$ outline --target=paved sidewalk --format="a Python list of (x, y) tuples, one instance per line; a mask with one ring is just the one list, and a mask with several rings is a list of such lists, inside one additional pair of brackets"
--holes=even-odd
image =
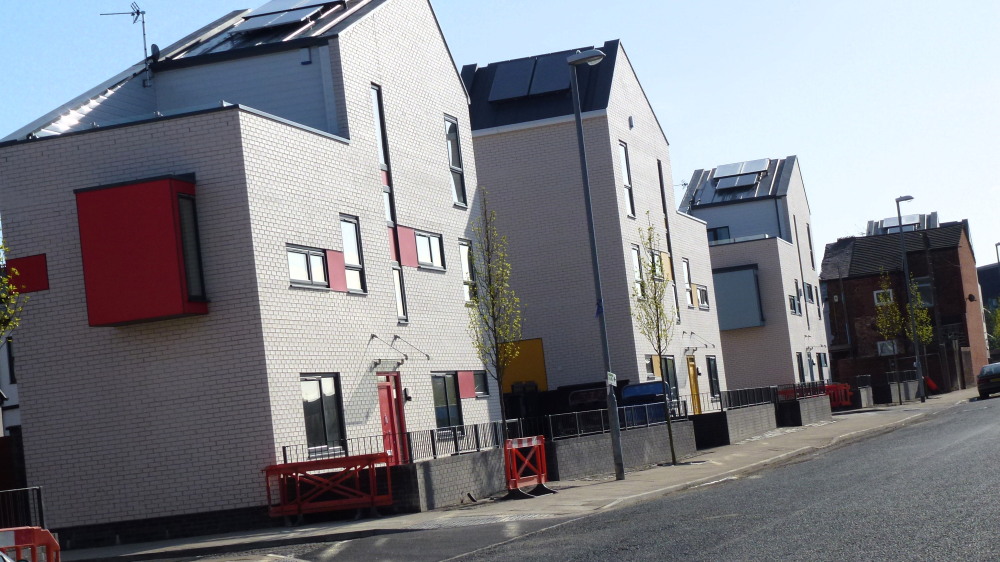
[(299, 543), (345, 540), (398, 532), (526, 519), (580, 517), (601, 510), (610, 509), (679, 491), (731, 479), (826, 449), (891, 431), (934, 415), (976, 396), (976, 388), (928, 398), (926, 403), (915, 402), (836, 414), (833, 421), (799, 428), (784, 428), (735, 444), (701, 451), (678, 466), (657, 466), (627, 473), (625, 481), (615, 481), (613, 477), (554, 482), (550, 486), (560, 493), (519, 501), (482, 500), (475, 504), (420, 513), (242, 532), (211, 536), (67, 551), (62, 554), (65, 561), (102, 560), (138, 560), (216, 554)]

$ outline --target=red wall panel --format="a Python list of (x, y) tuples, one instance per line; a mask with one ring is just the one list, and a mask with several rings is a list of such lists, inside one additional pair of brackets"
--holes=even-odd
[(475, 398), (476, 396), (474, 373), (473, 371), (458, 371), (457, 374), (460, 398)]
[(170, 178), (77, 191), (76, 196), (89, 322), (91, 326), (113, 325), (193, 314), (207, 314), (207, 303), (188, 301), (181, 243), (177, 197), (178, 193), (194, 194), (193, 183)]
[(396, 229), (399, 245), (399, 261), (401, 266), (418, 267), (417, 253), (414, 230), (403, 226), (397, 226)]
[(6, 260), (6, 265), (11, 274), (11, 281), (21, 293), (27, 293), (48, 290), (49, 286), (47, 271), (47, 261), (45, 253), (31, 256)]
[(345, 268), (345, 261), (343, 252), (331, 250), (326, 250), (327, 271), (330, 287), (332, 291), (348, 292)]

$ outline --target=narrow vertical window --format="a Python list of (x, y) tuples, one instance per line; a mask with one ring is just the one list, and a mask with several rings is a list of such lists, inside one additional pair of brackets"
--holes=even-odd
[(707, 364), (709, 383), (711, 395), (716, 397), (720, 395), (720, 387), (718, 370), (717, 365), (717, 361), (715, 356), (707, 356), (706, 358)]
[(796, 353), (797, 366), (798, 368), (799, 382), (802, 383), (806, 382), (805, 379), (805, 375), (803, 359), (803, 355), (800, 351)]
[(806, 226), (807, 232), (807, 239), (809, 246), (809, 252), (811, 265), (813, 270), (816, 270), (816, 266), (813, 247), (813, 242), (811, 234), (811, 229), (809, 224), (807, 222)]
[(628, 215), (635, 218), (635, 206), (630, 172), (630, 168), (627, 145), (623, 142), (619, 142), (619, 158), (623, 184), (626, 196)]
[(668, 386), (672, 399), (676, 399), (678, 395), (678, 382), (677, 378), (675, 360), (673, 356), (661, 357), (661, 372), (666, 374)]
[(13, 339), (9, 335), (6, 339), (4, 347), (6, 355), (9, 383), (12, 385), (17, 383), (15, 372), (15, 359), (13, 351)]
[(408, 317), (402, 274), (402, 270), (400, 266), (395, 263), (392, 267), (393, 282), (397, 314), (398, 321), (406, 321)]
[(354, 292), (364, 292), (366, 289), (360, 238), (359, 225), (356, 217), (341, 216), (341, 225), (343, 240), (343, 250), (348, 290)]
[(472, 267), (472, 255), (471, 242), (464, 240), (459, 240), (460, 259), (462, 268), (463, 282), (464, 298), (466, 302), (470, 302), (475, 294), (474, 271)]
[(381, 87), (372, 84), (371, 91), (371, 101), (375, 124), (375, 131), (379, 157), (379, 161), (381, 169), (387, 171), (389, 167), (388, 152), (387, 147)]
[(466, 195), (460, 143), (459, 127), (456, 119), (446, 115), (445, 120), (446, 144), (450, 169), (451, 181), (454, 201), (459, 204), (466, 205)]
[(689, 260), (685, 258), (682, 261), (682, 271), (687, 303), (688, 307), (693, 307), (695, 303), (694, 298), (689, 265)]
[(631, 255), (633, 274), (634, 294), (640, 297), (644, 297), (644, 287), (642, 275), (641, 253), (639, 247), (634, 244), (631, 248)]
[(335, 375), (307, 375), (300, 378), (306, 438), (310, 456), (343, 451), (345, 438), (340, 391), (339, 376)]
[(194, 198), (190, 195), (178, 195), (178, 208), (179, 212), (182, 255), (185, 270), (188, 299), (192, 301), (206, 301), (204, 282), (197, 223), (197, 217)]

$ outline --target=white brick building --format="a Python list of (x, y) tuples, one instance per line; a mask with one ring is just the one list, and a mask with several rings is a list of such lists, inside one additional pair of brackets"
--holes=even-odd
[[(659, 380), (664, 367), (676, 373), (674, 393), (718, 396), (727, 387), (704, 222), (675, 210), (668, 142), (619, 41), (609, 41), (600, 47), (607, 57), (595, 66), (579, 66), (581, 102), (612, 370), (622, 384)], [(567, 58), (573, 50), (465, 68), (461, 71), (471, 97), (472, 126), (480, 183), (489, 190), (503, 232), (510, 238), (514, 287), (523, 304), (523, 337), (536, 343), (528, 349), (536, 365), (521, 362), (509, 374), (510, 382), (531, 381), (541, 390), (590, 385), (600, 387), (605, 379), (579, 156)], [(679, 319), (662, 363), (653, 357), (653, 347), (639, 331), (632, 316), (633, 252), (642, 247), (642, 230), (652, 225), (673, 278)]]
[(44, 486), (49, 526), (57, 529), (214, 512), (233, 518), (266, 503), (261, 469), (280, 460), (287, 445), (293, 453), (378, 450), (384, 433), (489, 421), (499, 415), (496, 389), (482, 384), (481, 364), (469, 342), (459, 243), (470, 238), (476, 177), (468, 115), (468, 98), (427, 0), (352, 0), (281, 12), (283, 2), (272, 2), (253, 12), (235, 11), (161, 51), (148, 79), (141, 63), (0, 142), (0, 210), (12, 258), (19, 259), (31, 298), (16, 336), (18, 389), (28, 484)]
[(797, 158), (791, 155), (783, 159), (765, 159), (725, 165), (709, 170), (695, 170), (679, 209), (706, 221), (711, 249), (711, 265), (719, 302), (718, 310), (723, 351), (726, 356), (730, 386), (741, 388), (829, 380), (829, 364), (818, 278), (818, 260), (813, 250), (810, 210)]

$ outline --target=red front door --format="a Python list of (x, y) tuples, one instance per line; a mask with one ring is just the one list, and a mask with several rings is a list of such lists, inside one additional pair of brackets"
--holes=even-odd
[(402, 398), (400, 390), (399, 377), (398, 373), (379, 373), (378, 391), (380, 410), (380, 417), (383, 436), (383, 447), (389, 458), (389, 465), (401, 464), (407, 461), (405, 434), (402, 407)]

